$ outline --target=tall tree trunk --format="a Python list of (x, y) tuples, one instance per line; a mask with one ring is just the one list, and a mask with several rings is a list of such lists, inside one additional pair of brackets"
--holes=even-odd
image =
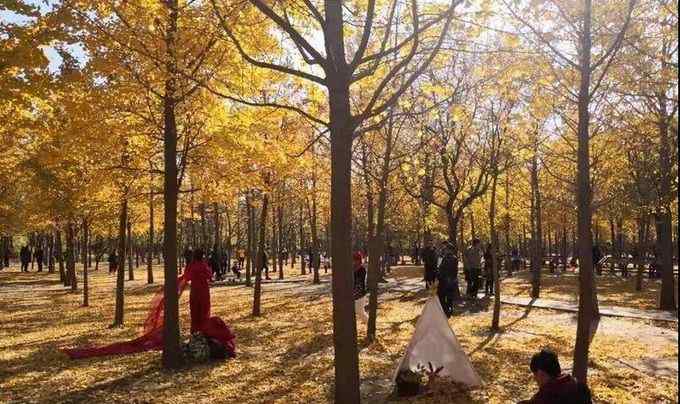
[(134, 280), (133, 259), (132, 254), (133, 256), (133, 248), (134, 250), (131, 231), (132, 224), (129, 214), (127, 222), (126, 227), (127, 225), (127, 240), (128, 240), (126, 252), (126, 256), (128, 264), (128, 280)]
[(313, 272), (313, 284), (319, 284), (320, 282), (319, 274), (320, 260), (319, 250), (320, 248), (317, 223), (317, 202), (316, 179), (314, 177), (312, 192), (313, 192), (311, 206), (310, 221), (312, 244), (311, 268)]
[(472, 209), (470, 209), (470, 218), (471, 232), (471, 236), (473, 240), (477, 238), (475, 222), (474, 221), (474, 213)]
[(64, 256), (61, 232), (58, 228), (56, 231), (56, 251), (57, 257), (60, 276), (60, 281), (65, 285), (63, 286), (68, 286), (67, 278), (64, 263)]
[(89, 267), (88, 256), (88, 249), (87, 247), (89, 243), (89, 225), (86, 219), (83, 219), (83, 242), (85, 246), (83, 249), (83, 306), (88, 308), (89, 304), (89, 295), (88, 272)]
[(201, 224), (201, 248), (205, 251), (207, 251), (208, 247), (207, 235), (206, 214), (206, 210), (205, 203), (199, 203), (199, 208)]
[[(49, 234), (48, 251), (48, 273), (54, 273), (55, 268), (54, 259), (54, 255), (55, 251), (54, 246), (55, 241), (54, 240), (54, 235), (51, 231)], [(9, 238), (4, 238), (6, 239), (5, 248), (9, 250)]]
[(253, 257), (254, 235), (254, 227), (253, 223), (254, 219), (254, 215), (251, 197), (249, 191), (246, 196), (247, 224), (247, 258), (245, 273), (245, 285), (250, 288), (251, 284), (251, 273), (252, 265), (254, 265)]
[(168, 77), (165, 82), (165, 94), (163, 98), (164, 114), (164, 252), (165, 259), (164, 268), (164, 297), (165, 301), (162, 362), (165, 369), (174, 369), (180, 367), (182, 363), (182, 355), (180, 347), (179, 312), (177, 282), (177, 210), (178, 188), (177, 149), (177, 131), (175, 113), (176, 101), (175, 97), (177, 72), (176, 61), (176, 43), (178, 12), (177, 0), (166, 0), (169, 13), (165, 40), (166, 48)]
[(67, 226), (67, 260), (66, 267), (67, 265), (68, 285), (70, 286), (72, 291), (77, 290), (77, 278), (75, 265), (76, 255), (74, 237), (74, 226), (71, 220), (69, 220)]
[(567, 268), (568, 268), (567, 251), (567, 235), (566, 222), (566, 218), (564, 218), (562, 223), (565, 223), (562, 228), (561, 251), (563, 268), (561, 269), (566, 272)]
[[(376, 261), (384, 255), (385, 247), (385, 224), (386, 208), (388, 195), (387, 184), (389, 177), (391, 160), (392, 156), (394, 123), (393, 118), (393, 109), (389, 109), (388, 124), (386, 131), (385, 154), (383, 157), (378, 193), (377, 216), (377, 220), (373, 244), (374, 242), (375, 255), (371, 257), (371, 261)], [(367, 339), (370, 343), (376, 339), (376, 331), (378, 300), (378, 279), (380, 275), (376, 264), (372, 269), (369, 261), (368, 285), (369, 293), (369, 309), (367, 327)]]
[(275, 195), (273, 193), (271, 208), (272, 212), (271, 217), (271, 237), (270, 246), (271, 248), (269, 256), (271, 257), (272, 264), (271, 267), (266, 263), (265, 263), (267, 270), (266, 275), (266, 279), (270, 279), (268, 273), (270, 269), (275, 274), (278, 263), (279, 253), (279, 247), (277, 241), (276, 211)]
[(504, 200), (505, 218), (505, 264), (508, 274), (511, 274), (512, 269), (512, 264), (510, 255), (511, 251), (510, 228), (510, 211), (509, 198), (510, 190), (509, 181), (510, 175), (506, 174), (505, 177), (505, 196)]
[(496, 232), (496, 194), (497, 186), (498, 170), (494, 168), (491, 187), (491, 197), (489, 215), (491, 245), (492, 265), (492, 274), (494, 286), (494, 299), (492, 319), (491, 330), (495, 332), (499, 330), (500, 311), (501, 307), (499, 268), (498, 267), (498, 236)]
[(147, 249), (147, 283), (150, 284), (154, 283), (153, 268), (153, 264), (154, 236), (154, 194), (153, 189), (150, 190), (149, 207), (149, 235)]
[(305, 246), (304, 230), (303, 213), (302, 203), (300, 204), (299, 217), (300, 241), (300, 249), (301, 255), (300, 253), (301, 267), (301, 275), (306, 275), (306, 261), (304, 256)]
[(612, 246), (612, 255), (616, 257), (617, 257), (619, 252), (618, 249), (616, 233), (615, 224), (614, 220), (610, 217), (609, 219), (608, 217), (608, 222), (610, 229), (610, 242)]
[(672, 239), (672, 226), (671, 215), (669, 211), (659, 209), (655, 214), (656, 230), (656, 249), (659, 256), (656, 261), (660, 263), (660, 268), (662, 280), (660, 295), (660, 310), (675, 311), (676, 307), (675, 300), (675, 293), (672, 250), (673, 250)]
[(351, 188), (352, 141), (354, 130), (350, 107), (350, 93), (349, 88), (351, 73), (345, 57), (343, 30), (343, 3), (338, 1), (326, 1), (324, 10), (326, 19), (325, 35), (328, 58), (333, 61), (327, 79), (330, 117), (331, 157), (331, 226), (333, 271), (332, 272), (333, 326), (335, 381), (334, 399), (336, 403), (359, 403), (360, 399), (356, 320), (353, 302), (353, 279), (351, 259), (351, 231), (352, 227)]
[[(465, 248), (464, 243), (465, 243), (464, 234), (465, 220), (464, 215), (463, 213), (460, 217), (459, 223), (456, 223), (459, 234), (458, 240), (456, 244), (456, 247), (459, 252), (464, 252)], [(450, 236), (452, 229), (450, 224), (449, 224), (448, 231)], [(427, 241), (424, 238), (423, 242)], [(457, 229), (453, 229), (454, 231)]]
[(660, 296), (660, 310), (675, 311), (676, 307), (675, 296), (676, 289), (674, 280), (673, 267), (672, 215), (673, 205), (677, 211), (678, 204), (674, 202), (675, 196), (672, 189), (672, 175), (671, 142), (669, 138), (667, 103), (665, 94), (660, 94), (656, 97), (660, 100), (659, 109), (661, 118), (658, 124), (659, 138), (659, 159), (661, 172), (660, 185), (660, 196), (659, 207), (655, 213), (657, 240), (657, 250), (660, 255), (659, 259), (662, 281)]
[(278, 242), (279, 258), (278, 265), (279, 279), (284, 279), (283, 267), (284, 263), (281, 254), (281, 250), (284, 246), (283, 223), (283, 207), (281, 202), (278, 203), (277, 210), (278, 236)]
[(253, 299), (253, 310), (252, 312), (253, 316), (261, 316), (261, 285), (262, 271), (266, 263), (264, 259), (266, 230), (266, 223), (269, 194), (264, 193), (262, 206), (260, 214), (260, 220), (257, 255), (256, 258), (255, 279)]
[(112, 326), (122, 326), (124, 321), (124, 260), (126, 248), (126, 234), (127, 212), (127, 190), (124, 190), (121, 200), (121, 204), (119, 222), (118, 247), (118, 255), (116, 287), (115, 315)]
[[(218, 268), (225, 273), (228, 269), (228, 262), (227, 264), (227, 268), (221, 268), (222, 262), (222, 249), (221, 238), (220, 234), (221, 232), (219, 208), (218, 203), (214, 201), (213, 206), (214, 234), (214, 240), (213, 244), (214, 252), (218, 264)], [(214, 268), (213, 270), (218, 270)]]
[(580, 382), (587, 383), (587, 378), (589, 347), (596, 323), (598, 317), (595, 280), (593, 272), (592, 239), (592, 217), (590, 171), (589, 128), (589, 116), (591, 64), (591, 24), (592, 0), (584, 0), (583, 18), (582, 43), (580, 54), (580, 86), (578, 98), (578, 143), (577, 166), (577, 214), (579, 269), (579, 307), (577, 325), (576, 341), (574, 351), (573, 374)]
[(645, 225), (644, 226), (645, 219), (644, 215), (640, 214), (637, 219), (638, 233), (637, 258), (636, 262), (634, 263), (636, 271), (636, 275), (635, 290), (639, 292), (642, 290), (642, 279), (644, 266), (643, 261), (645, 254), (646, 250), (645, 246), (646, 244)]
[(541, 269), (543, 257), (542, 254), (542, 236), (540, 226), (540, 199), (539, 194), (537, 152), (535, 147), (531, 168), (531, 216), (532, 256), (531, 263), (532, 279), (531, 298), (540, 298), (540, 293)]

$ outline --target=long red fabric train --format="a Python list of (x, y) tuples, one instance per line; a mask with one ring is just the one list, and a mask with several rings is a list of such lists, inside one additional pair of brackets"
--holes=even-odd
[[(159, 350), (163, 347), (164, 302), (163, 290), (161, 289), (154, 297), (140, 336), (132, 340), (111, 344), (106, 346), (66, 349), (61, 350), (72, 359), (77, 359), (104, 356), (136, 353), (151, 350)], [(235, 336), (221, 318), (213, 316), (203, 323), (198, 331), (202, 332), (205, 336), (210, 337), (222, 343), (230, 354), (235, 355)], [(178, 280), (178, 295), (181, 296), (189, 281), (182, 275)]]

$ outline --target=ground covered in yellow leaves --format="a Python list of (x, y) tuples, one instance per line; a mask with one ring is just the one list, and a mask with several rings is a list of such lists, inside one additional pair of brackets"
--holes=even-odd
[[(238, 403), (323, 403), (331, 400), (333, 373), (331, 310), (329, 275), (322, 276), (322, 285), (312, 285), (309, 276), (287, 276), (286, 282), (265, 284), (263, 291), (263, 317), (251, 318), (252, 289), (241, 286), (214, 286), (211, 290), (213, 313), (223, 318), (237, 335), (237, 359), (167, 373), (160, 369), (160, 352), (73, 361), (60, 352), (59, 348), (121, 341), (136, 336), (151, 298), (161, 284), (146, 286), (143, 270), (137, 270), (138, 280), (126, 282), (125, 328), (110, 329), (114, 305), (114, 277), (101, 270), (91, 276), (90, 308), (80, 307), (83, 294), (67, 291), (58, 283), (58, 274), (37, 273), (21, 274), (13, 267), (0, 273), (0, 402), (80, 402), (199, 403), (215, 402)], [(485, 384), (476, 391), (461, 392), (452, 384), (441, 382), (429, 394), (406, 402), (431, 403), (506, 403), (529, 397), (535, 389), (527, 364), (532, 353), (545, 345), (559, 352), (564, 368), (570, 367), (575, 331), (574, 314), (549, 310), (503, 305), (501, 319), (502, 333), (492, 334), (488, 331), (491, 315), (491, 302), (483, 300), (478, 304), (461, 305), (449, 322)], [(678, 362), (677, 324), (610, 318), (603, 318), (592, 346), (590, 381), (597, 402), (678, 402), (677, 368), (668, 370), (668, 363)], [(360, 342), (362, 393), (365, 402), (385, 402), (391, 390), (390, 377), (409, 340), (423, 304), (430, 295), (427, 291), (396, 288), (381, 294), (377, 343), (369, 345)], [(188, 298), (183, 296), (181, 308), (184, 333), (188, 324)], [(417, 277), (417, 270), (394, 270), (396, 278)], [(519, 293), (523, 287), (520, 275), (512, 279), (518, 284), (507, 289)], [(546, 283), (543, 297), (552, 298), (551, 287)], [(162, 282), (162, 270), (156, 267), (156, 280)], [(364, 341), (365, 329), (360, 322), (359, 338)], [(636, 297), (628, 300), (643, 302), (652, 298)], [(601, 301), (608, 299), (601, 290)]]

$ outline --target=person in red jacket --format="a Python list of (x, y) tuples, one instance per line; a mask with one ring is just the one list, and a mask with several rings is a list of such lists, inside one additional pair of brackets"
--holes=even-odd
[(191, 318), (191, 333), (201, 330), (203, 325), (210, 317), (210, 297), (209, 282), (212, 281), (212, 270), (204, 259), (204, 252), (200, 249), (196, 249), (193, 254), (193, 260), (186, 268), (184, 275), (185, 280), (191, 283), (190, 297), (189, 301)]
[(529, 400), (522, 401), (518, 404), (592, 404), (591, 392), (585, 384), (580, 383), (569, 374), (562, 374), (558, 358), (555, 352), (545, 349), (543, 349), (532, 357), (530, 364), (531, 371), (539, 387), (539, 391)]

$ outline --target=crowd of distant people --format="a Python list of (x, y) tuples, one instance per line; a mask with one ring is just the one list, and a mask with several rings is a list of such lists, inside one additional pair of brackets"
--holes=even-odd
[[(458, 284), (459, 258), (453, 245), (447, 240), (435, 247), (432, 241), (426, 241), (422, 249), (418, 244), (414, 244), (410, 254), (411, 264), (423, 265), (425, 288), (430, 288), (436, 283), (442, 306), (447, 314), (451, 312), (453, 303), (464, 298), (475, 300), (481, 289), (486, 296), (494, 294), (493, 258), (490, 243), (483, 247), (481, 241), (475, 237), (462, 252), (463, 276), (466, 288), (462, 295)], [(236, 281), (240, 281), (247, 261), (246, 249), (238, 248), (231, 255), (215, 248), (207, 252), (207, 261), (213, 270), (216, 280), (224, 280), (230, 272)], [(311, 246), (304, 249), (298, 249), (291, 254), (285, 247), (279, 253), (279, 260), (287, 267), (292, 256), (299, 256), (309, 267), (322, 269), (326, 274), (331, 268), (331, 257), (327, 250), (315, 253)], [(18, 254), (22, 272), (27, 272), (33, 267), (33, 263), (37, 264), (37, 271), (41, 272), (47, 262), (48, 256), (39, 244), (34, 246), (23, 244)], [(362, 295), (366, 289), (366, 264), (368, 252), (365, 248), (355, 250), (353, 255), (356, 295)], [(404, 256), (399, 248), (387, 242), (378, 265), (382, 279), (391, 272), (393, 266), (404, 263)], [(508, 253), (504, 267), (508, 276), (520, 270), (524, 261), (517, 247), (512, 247)], [(592, 253), (593, 264), (597, 274), (601, 274), (605, 257), (599, 244), (594, 243)], [(116, 250), (111, 250), (108, 255), (109, 273), (115, 273), (120, 265)], [(263, 251), (257, 261), (262, 262), (264, 279), (270, 279), (270, 268), (267, 253)], [(649, 270), (649, 278), (660, 278), (658, 259), (652, 259)], [(4, 268), (9, 266), (10, 250), (5, 248), (2, 258)], [(187, 247), (182, 254), (184, 262), (190, 262), (193, 251)], [(557, 266), (560, 257), (553, 255), (548, 265), (552, 270)], [(635, 248), (630, 257), (634, 261), (642, 257)], [(573, 268), (577, 265), (576, 259), (572, 257), (570, 264)], [(497, 267), (502, 267), (500, 256)]]

